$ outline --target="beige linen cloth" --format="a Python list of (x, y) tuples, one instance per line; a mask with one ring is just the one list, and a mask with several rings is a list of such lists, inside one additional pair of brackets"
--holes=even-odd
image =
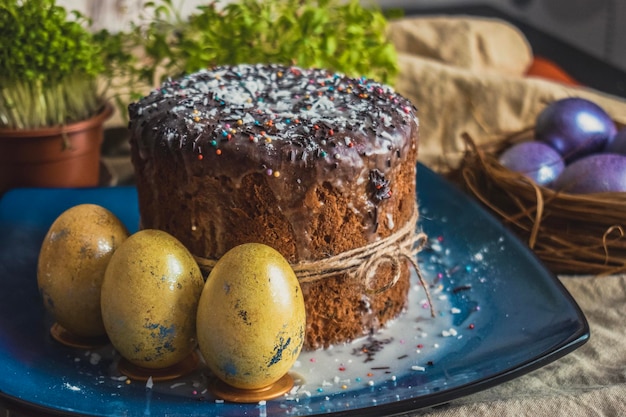
[[(412, 100), (419, 110), (421, 131), (420, 160), (435, 170), (444, 171), (457, 163), (465, 148), (460, 134), (467, 132), (478, 142), (491, 140), (533, 125), (537, 113), (551, 100), (568, 96), (582, 96), (592, 99), (602, 106), (618, 121), (626, 122), (626, 101), (588, 89), (567, 87), (547, 80), (523, 76), (532, 59), (532, 52), (526, 40), (518, 30), (499, 20), (431, 16), (398, 20), (390, 25), (390, 35), (398, 50), (401, 69), (396, 85), (398, 91)], [(407, 416), (457, 417), (462, 416), (524, 416), (551, 417), (626, 416), (626, 275), (599, 278), (586, 276), (577, 277), (565, 276), (559, 277), (581, 307), (589, 322), (592, 336), (584, 346), (563, 358), (517, 379), (439, 407), (411, 412)], [(122, 142), (114, 154), (104, 161), (121, 184), (133, 173)]]
[(537, 114), (548, 103), (556, 99), (571, 96), (585, 97), (599, 104), (617, 121), (626, 123), (626, 101), (590, 89), (569, 87), (543, 79), (523, 76), (532, 60), (532, 52), (524, 36), (515, 28), (499, 20), (473, 18), (423, 17), (394, 21), (390, 26), (390, 35), (399, 53), (400, 73), (396, 83), (396, 90), (411, 99), (418, 108), (421, 128), (420, 160), (435, 170), (443, 170), (456, 165), (465, 147), (461, 134), (466, 131), (477, 143), (492, 140), (533, 126)]
[[(537, 114), (547, 103), (562, 97), (579, 96), (591, 99), (604, 108), (619, 122), (626, 122), (626, 101), (587, 88), (574, 88), (543, 79), (523, 77), (533, 58), (528, 42), (517, 29), (500, 20), (444, 16), (435, 16), (402, 19), (391, 24), (390, 35), (398, 50), (401, 70), (396, 85), (398, 91), (412, 100), (419, 110), (421, 135), (420, 160), (429, 167), (441, 172), (456, 166), (465, 149), (461, 134), (466, 132), (478, 143), (490, 141), (532, 126)], [(588, 342), (576, 351), (540, 369), (506, 383), (435, 408), (408, 413), (407, 416), (457, 417), (556, 416), (626, 416), (626, 275), (599, 278), (588, 276), (563, 276), (559, 277), (584, 312), (591, 329), (591, 336)]]

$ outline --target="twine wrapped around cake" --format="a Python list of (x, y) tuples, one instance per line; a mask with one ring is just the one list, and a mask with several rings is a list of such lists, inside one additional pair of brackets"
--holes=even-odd
[(538, 185), (523, 175), (507, 169), (498, 162), (498, 156), (504, 149), (518, 142), (531, 139), (533, 129), (528, 129), (503, 139), (479, 146), (466, 134), (464, 138), (468, 147), (459, 169), (451, 174), (452, 178), (472, 194), (524, 240), (527, 244), (554, 273), (609, 275), (626, 271), (626, 193), (571, 194)]
[[(417, 255), (425, 245), (427, 238), (426, 234), (422, 232), (417, 232), (415, 226), (419, 217), (419, 213), (416, 209), (410, 220), (401, 228), (389, 236), (361, 247), (350, 250), (322, 259), (310, 261), (301, 261), (291, 265), (300, 283), (308, 283), (345, 273), (354, 278), (361, 279), (366, 292), (372, 294), (381, 293), (395, 285), (401, 276), (401, 261), (407, 260), (415, 271), (422, 286), (424, 287), (430, 308), (431, 316), (436, 316), (427, 283), (421, 273), (417, 260)], [(385, 263), (391, 264), (393, 271), (393, 277), (388, 283), (377, 289), (371, 289), (371, 282), (378, 268)], [(197, 262), (204, 273), (208, 274), (216, 264), (217, 260), (195, 256)]]

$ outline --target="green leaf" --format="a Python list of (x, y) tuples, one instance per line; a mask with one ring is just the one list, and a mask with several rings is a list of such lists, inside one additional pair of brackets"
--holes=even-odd
[[(68, 11), (53, 0), (1, 0), (0, 5), (0, 76), (1, 80), (0, 109), (0, 126), (25, 126), (43, 123), (64, 123), (82, 117), (86, 113), (98, 111), (102, 105), (102, 97), (95, 84), (96, 77), (107, 73), (107, 63), (104, 58), (100, 41), (91, 30), (91, 21), (78, 11)], [(7, 103), (17, 103), (16, 96), (26, 105), (22, 108)], [(80, 88), (80, 92), (68, 93), (65, 88)]]

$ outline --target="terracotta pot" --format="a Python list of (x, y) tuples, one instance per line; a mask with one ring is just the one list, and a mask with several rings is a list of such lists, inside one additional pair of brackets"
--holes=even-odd
[(103, 123), (112, 113), (112, 107), (108, 104), (100, 113), (90, 119), (65, 125), (35, 129), (0, 129), (0, 193), (12, 188), (21, 187), (88, 187), (98, 185), (100, 174), (100, 156), (103, 137)]

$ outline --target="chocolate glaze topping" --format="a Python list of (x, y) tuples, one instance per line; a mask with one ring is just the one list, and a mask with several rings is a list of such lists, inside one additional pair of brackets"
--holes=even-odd
[(265, 170), (272, 169), (284, 161), (303, 166), (314, 160), (323, 159), (330, 166), (338, 165), (352, 154), (365, 155), (378, 149), (388, 150), (390, 159), (396, 150), (403, 150), (406, 135), (396, 133), (404, 131), (417, 121), (413, 107), (409, 101), (393, 92), (391, 88), (366, 79), (352, 79), (338, 73), (273, 65), (241, 65), (232, 67), (218, 67), (198, 72), (181, 79), (168, 81), (139, 102), (129, 105), (131, 130), (145, 132), (139, 135), (143, 152), (184, 149), (204, 158), (215, 159), (227, 152), (245, 152)]
[(417, 145), (418, 120), (414, 106), (405, 98), (395, 93), (391, 87), (364, 78), (356, 79), (324, 70), (275, 65), (237, 65), (203, 70), (180, 79), (168, 81), (138, 102), (129, 105), (131, 141), (138, 149), (139, 157), (148, 161), (155, 158), (182, 158), (188, 175), (226, 177), (236, 186), (243, 177), (251, 173), (267, 175), (267, 180), (277, 196), (283, 200), (282, 210), (296, 209), (301, 203), (303, 194), (312, 186), (328, 182), (349, 195), (368, 182), (369, 195), (355, 198), (355, 210), (369, 212), (382, 201), (392, 195), (393, 186), (385, 177), (397, 162)]

